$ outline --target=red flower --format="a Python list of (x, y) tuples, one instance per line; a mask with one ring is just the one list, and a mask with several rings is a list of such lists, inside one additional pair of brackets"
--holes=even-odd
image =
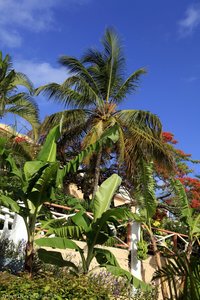
[(14, 138), (14, 140), (16, 143), (20, 143), (25, 142), (27, 141), (25, 137), (20, 137), (18, 136)]
[(200, 201), (196, 199), (192, 199), (191, 203), (191, 207), (194, 208), (200, 208)]
[(162, 132), (163, 141), (167, 143), (176, 144), (177, 144), (177, 140), (174, 139), (174, 135), (172, 133), (168, 132)]

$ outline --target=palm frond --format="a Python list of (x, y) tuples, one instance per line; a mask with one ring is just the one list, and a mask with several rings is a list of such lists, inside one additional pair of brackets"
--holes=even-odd
[(91, 144), (95, 143), (98, 139), (100, 139), (104, 131), (105, 130), (104, 125), (102, 120), (99, 120), (98, 123), (94, 124), (91, 129), (84, 138), (83, 143), (82, 141), (83, 148), (84, 148), (90, 145)]
[(51, 128), (60, 123), (60, 122), (62, 118), (62, 133), (66, 132), (71, 130), (73, 128), (78, 126), (76, 125), (82, 126), (85, 124), (88, 117), (88, 113), (86, 110), (80, 109), (74, 109), (70, 110), (67, 110), (59, 112), (56, 113), (46, 117), (42, 124), (41, 123), (40, 131), (42, 134), (46, 134)]
[(157, 161), (160, 165), (169, 170), (173, 171), (173, 157), (167, 146), (151, 134), (142, 129), (138, 126), (133, 126), (129, 131), (129, 135), (125, 139), (125, 158), (129, 173), (133, 173), (133, 171), (138, 164), (140, 159), (149, 160), (153, 159)]
[(106, 63), (104, 69), (104, 75), (106, 79), (107, 82), (106, 87), (106, 101), (109, 102), (109, 100), (113, 93), (116, 89), (116, 83), (121, 83), (122, 81), (122, 71), (124, 68), (125, 64), (125, 60), (124, 56), (122, 52), (122, 45), (118, 35), (117, 35), (113, 29), (109, 28), (108, 28), (105, 33), (103, 37), (102, 42), (104, 49), (104, 53), (103, 51), (105, 61)]
[(116, 92), (116, 93), (112, 95), (112, 101), (116, 103), (119, 103), (124, 100), (124, 98), (128, 95), (126, 94), (130, 94), (135, 91), (138, 87), (138, 83), (141, 75), (146, 74), (146, 70), (143, 68), (141, 68), (131, 74), (119, 88)]
[(0, 92), (1, 96), (0, 103), (0, 115), (2, 116), (7, 113), (11, 113), (16, 114), (27, 120), (32, 126), (34, 130), (37, 139), (37, 128), (39, 121), (38, 108), (35, 102), (30, 98), (28, 94), (24, 93), (17, 93), (19, 84), (25, 87), (28, 89), (29, 93), (33, 91), (33, 86), (31, 82), (25, 74), (15, 71), (12, 67), (11, 59), (9, 55), (6, 55), (4, 59), (3, 58), (2, 53), (0, 53)]
[(148, 162), (148, 163), (143, 160), (140, 161), (138, 180), (135, 180), (136, 185), (134, 191), (134, 197), (137, 201), (140, 207), (145, 213), (146, 217), (148, 220), (153, 217), (156, 211), (157, 201), (155, 195), (155, 183), (153, 175), (153, 162)]
[(77, 92), (72, 89), (66, 88), (65, 82), (63, 85), (62, 85), (55, 83), (51, 83), (40, 87), (35, 90), (35, 94), (36, 96), (40, 94), (41, 93), (46, 96), (48, 96), (49, 99), (53, 98), (55, 101), (60, 103), (65, 107), (69, 105), (69, 106), (74, 107), (80, 102), (83, 102), (84, 100), (84, 96)]
[(28, 91), (32, 93), (34, 89), (33, 84), (28, 77), (24, 74), (20, 72), (16, 72), (15, 75), (14, 81), (11, 83), (15, 86), (16, 84), (17, 86), (20, 85), (25, 87), (29, 90)]
[(103, 104), (103, 100), (101, 99), (101, 95), (99, 95), (87, 81), (86, 79), (79, 76), (72, 76), (65, 80), (65, 81), (62, 85), (63, 88), (66, 88), (67, 91), (70, 87), (72, 89), (81, 95), (83, 95), (82, 96), (79, 101), (76, 101), (76, 106), (81, 108), (93, 106), (94, 107), (99, 106), (100, 108)]
[(166, 265), (154, 273), (153, 281), (154, 280), (161, 278), (168, 282), (170, 294), (170, 299), (179, 300), (183, 300), (192, 299), (196, 300), (200, 299), (200, 262), (198, 258), (192, 257), (190, 261), (187, 258), (185, 254), (181, 256), (180, 255), (172, 257), (174, 258), (167, 261)]
[(23, 118), (29, 122), (32, 126), (35, 134), (36, 134), (39, 126), (39, 118), (38, 107), (36, 103), (28, 94), (24, 93), (19, 93), (19, 94), (12, 96), (9, 98), (8, 105), (5, 110), (5, 113), (12, 113), (17, 115)]
[(186, 218), (189, 221), (193, 220), (192, 219), (192, 214), (193, 210), (190, 206), (190, 204), (186, 193), (184, 187), (181, 182), (177, 179), (173, 179), (170, 181), (173, 191), (178, 198), (180, 202), (180, 213), (182, 218)]
[(124, 161), (125, 155), (125, 138), (123, 130), (119, 125), (119, 140), (117, 144), (116, 142), (116, 146), (118, 155), (119, 163), (122, 163)]
[(73, 57), (66, 56), (62, 56), (59, 60), (60, 64), (68, 68), (69, 73), (70, 73), (84, 79), (87, 84), (92, 88), (96, 95), (100, 95), (98, 87), (94, 79), (90, 74), (88, 71), (81, 62), (77, 59)]
[(100, 66), (100, 67), (104, 65), (104, 59), (102, 53), (98, 50), (94, 48), (90, 49), (88, 49), (83, 55), (81, 59), (81, 62), (84, 64), (92, 64)]
[(150, 113), (149, 111), (135, 110), (124, 110), (120, 111), (117, 111), (115, 115), (117, 119), (121, 122), (121, 124), (129, 129), (130, 128), (137, 126), (144, 129), (145, 131), (150, 133), (155, 137), (161, 139), (162, 125), (159, 118), (154, 114)]

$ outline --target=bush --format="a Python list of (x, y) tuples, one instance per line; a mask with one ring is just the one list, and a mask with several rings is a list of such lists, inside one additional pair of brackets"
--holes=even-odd
[(0, 240), (0, 271), (5, 270), (10, 270), (11, 272), (16, 273), (23, 270), (24, 266), (24, 257), (26, 242), (22, 239), (16, 246), (13, 242), (6, 238), (4, 238)]
[(117, 278), (105, 273), (101, 273), (97, 275), (84, 276), (76, 277), (66, 273), (65, 276), (57, 277), (51, 275), (47, 273), (40, 277), (35, 277), (31, 280), (25, 277), (25, 275), (19, 277), (6, 273), (1, 273), (0, 278), (0, 299), (5, 300), (18, 300), (16, 299), (25, 300), (77, 300), (81, 299), (86, 300), (111, 300), (118, 299), (125, 300), (129, 299), (140, 300), (149, 300), (156, 299), (152, 293), (144, 293), (138, 292), (131, 299), (128, 295), (130, 289), (125, 281)]

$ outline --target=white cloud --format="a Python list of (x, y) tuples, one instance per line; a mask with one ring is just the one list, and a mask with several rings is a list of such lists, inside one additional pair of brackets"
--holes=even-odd
[[(21, 43), (21, 38), (19, 34), (19, 30), (23, 29), (28, 30), (34, 32), (38, 32), (42, 31), (55, 29), (55, 9), (60, 7), (62, 5), (63, 9), (70, 8), (72, 4), (77, 5), (82, 5), (87, 3), (91, 0), (0, 0), (0, 15), (1, 13), (0, 22), (0, 31), (4, 32), (4, 34), (0, 34), (0, 42), (10, 47), (17, 46), (19, 47)], [(19, 41), (11, 44), (10, 39), (11, 37)]]
[(57, 68), (46, 62), (40, 62), (42, 63), (25, 60), (18, 60), (14, 62), (14, 66), (16, 70), (16, 71), (25, 73), (33, 83), (35, 87), (49, 83), (53, 82), (60, 83), (61, 83), (68, 77), (66, 69), (61, 67), (57, 67)]
[(179, 21), (179, 33), (181, 37), (185, 37), (192, 34), (200, 24), (200, 5), (198, 4), (188, 7), (185, 13), (185, 18)]
[(1, 44), (5, 45), (11, 48), (18, 47), (21, 45), (22, 40), (19, 34), (15, 30), (9, 31), (6, 30), (2, 28), (0, 28), (0, 38)]

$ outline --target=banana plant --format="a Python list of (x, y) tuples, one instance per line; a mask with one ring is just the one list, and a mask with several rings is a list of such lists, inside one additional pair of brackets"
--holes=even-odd
[[(77, 273), (79, 271), (76, 265), (70, 261), (64, 260), (59, 250), (62, 249), (73, 249), (79, 253), (82, 264), (82, 271), (85, 275), (90, 271), (92, 262), (95, 258), (100, 267), (105, 267), (108, 271), (117, 276), (124, 276), (130, 280), (135, 287), (139, 288), (148, 289), (149, 287), (145, 283), (134, 277), (127, 271), (121, 268), (120, 267), (114, 255), (109, 250), (102, 247), (113, 234), (112, 225), (116, 226), (119, 224), (119, 220), (122, 222), (127, 222), (133, 215), (128, 208), (122, 207), (110, 208), (111, 201), (117, 189), (121, 183), (121, 178), (116, 174), (114, 174), (103, 182), (101, 186), (98, 189), (92, 201), (92, 214), (90, 215), (82, 208), (74, 215), (68, 218), (60, 227), (56, 228), (51, 224), (55, 224), (55, 221), (48, 222), (44, 228), (48, 228), (48, 235), (53, 233), (57, 236), (38, 239), (34, 242), (40, 247), (50, 247), (55, 249), (49, 250), (41, 248), (38, 251), (39, 258), (45, 262), (59, 266), (67, 266), (73, 269), (73, 272)], [(87, 250), (86, 252), (74, 241), (70, 238), (78, 237), (85, 241)]]
[(181, 182), (177, 179), (171, 179), (170, 183), (171, 185), (172, 193), (176, 196), (178, 200), (179, 216), (180, 220), (186, 224), (188, 229), (188, 242), (187, 247), (185, 253), (181, 254), (179, 253), (173, 257), (173, 260), (167, 260), (166, 265), (161, 268), (155, 272), (153, 280), (160, 279), (168, 284), (170, 297), (169, 299), (181, 300), (192, 299), (196, 300), (200, 299), (200, 263), (199, 258), (191, 255), (193, 246), (196, 241), (200, 242), (199, 241), (200, 233), (200, 215), (195, 213), (195, 209), (191, 208), (189, 200), (185, 191), (184, 187)]
[(90, 145), (76, 157), (63, 167), (60, 167), (60, 165), (56, 158), (56, 153), (57, 147), (56, 142), (60, 136), (60, 126), (55, 126), (49, 133), (43, 146), (36, 159), (31, 161), (28, 161), (24, 164), (23, 169), (18, 168), (11, 154), (7, 156), (6, 160), (10, 165), (11, 170), (10, 175), (11, 176), (17, 177), (20, 183), (17, 195), (17, 198), (0, 193), (0, 204), (10, 209), (23, 217), (27, 231), (28, 239), (26, 247), (25, 262), (25, 269), (31, 276), (32, 270), (32, 266), (34, 254), (34, 239), (36, 219), (45, 201), (47, 201), (53, 197), (53, 190), (62, 186), (63, 179), (67, 172), (75, 172), (85, 157), (92, 152), (97, 151), (104, 143), (108, 143), (116, 142), (118, 138), (118, 130), (117, 126), (113, 126), (106, 131), (100, 140), (95, 143)]
[[(140, 163), (140, 167), (138, 177), (136, 180), (136, 184), (134, 193), (133, 198), (137, 201), (139, 209), (139, 213), (134, 214), (135, 221), (141, 223), (145, 229), (148, 234), (150, 238), (154, 253), (155, 257), (155, 261), (158, 269), (162, 268), (161, 258), (152, 229), (151, 224), (152, 219), (155, 214), (158, 203), (155, 194), (155, 181), (153, 175), (153, 162), (147, 162), (141, 159)], [(167, 289), (166, 283), (161, 278), (160, 282), (163, 299), (167, 299), (168, 294)]]
[(184, 187), (181, 182), (177, 179), (173, 179), (172, 181), (171, 179), (171, 186), (174, 193), (178, 198), (180, 206), (179, 205), (180, 217), (181, 221), (182, 221), (187, 225), (188, 231), (188, 243), (186, 251), (187, 258), (189, 261), (192, 253), (192, 249), (194, 244), (200, 237), (200, 214), (196, 213), (195, 209), (190, 206), (190, 202), (185, 191)]

